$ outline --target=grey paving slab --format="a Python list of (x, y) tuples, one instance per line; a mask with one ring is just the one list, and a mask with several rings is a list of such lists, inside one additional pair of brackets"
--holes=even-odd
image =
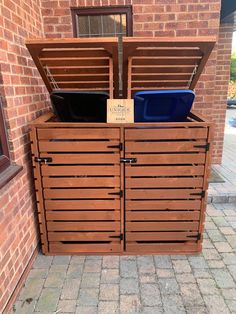
[(157, 284), (142, 284), (141, 287), (141, 296), (142, 302), (144, 306), (156, 306), (161, 305), (161, 299), (160, 292), (159, 288)]
[(56, 311), (57, 307), (57, 306), (61, 292), (61, 290), (57, 288), (44, 288), (36, 305), (36, 311), (42, 311), (40, 312), (46, 311), (44, 312)]

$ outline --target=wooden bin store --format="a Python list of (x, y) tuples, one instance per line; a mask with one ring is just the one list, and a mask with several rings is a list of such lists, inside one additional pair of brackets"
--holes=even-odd
[[(211, 124), (192, 112), (185, 122), (145, 123), (120, 124), (96, 123), (58, 122), (53, 113), (47, 113), (31, 123), (31, 133), (32, 153), (38, 214), (43, 254), (64, 254), (193, 254), (201, 251), (204, 225), (210, 160)], [(180, 38), (148, 38), (127, 38), (123, 38), (123, 98), (131, 98), (134, 92), (141, 90), (166, 89), (193, 89), (213, 48), (215, 39), (202, 37), (192, 39)], [(118, 97), (118, 42), (116, 38), (85, 39), (31, 40), (27, 42), (27, 46), (49, 91), (62, 90), (96, 90), (109, 92), (110, 98)]]

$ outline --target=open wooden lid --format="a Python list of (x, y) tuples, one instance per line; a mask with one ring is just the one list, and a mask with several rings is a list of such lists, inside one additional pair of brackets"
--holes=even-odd
[(117, 62), (117, 45), (118, 41), (117, 38), (82, 38), (66, 39), (35, 39), (27, 40), (26, 45), (30, 53), (49, 92), (61, 89), (59, 90), (103, 91), (108, 92), (111, 98), (113, 98), (113, 89), (117, 90), (116, 81), (118, 85), (118, 70), (113, 68), (114, 60)]
[(212, 51), (216, 41), (216, 37), (201, 37), (189, 38), (185, 37), (167, 38), (140, 38), (128, 37), (123, 39), (124, 54), (123, 58), (124, 62), (124, 77), (128, 77), (128, 82), (124, 82), (124, 90), (128, 90), (128, 99), (134, 92), (143, 90), (176, 89), (194, 89), (208, 59)]
[[(159, 38), (123, 37), (123, 98), (130, 98), (135, 91), (145, 90), (168, 89), (194, 89), (208, 59), (216, 41), (216, 37), (196, 37), (192, 38), (184, 37)], [(119, 88), (118, 43), (118, 39), (114, 37), (110, 38), (39, 39), (27, 40), (26, 45), (40, 73), (49, 92), (57, 90), (63, 90), (104, 91), (109, 93), (112, 99), (114, 90), (115, 97), (118, 97)]]

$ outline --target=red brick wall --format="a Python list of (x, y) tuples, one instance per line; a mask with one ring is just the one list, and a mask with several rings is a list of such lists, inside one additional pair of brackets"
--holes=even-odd
[(230, 77), (230, 63), (232, 46), (233, 24), (227, 23), (223, 23), (220, 27), (219, 38), (217, 48), (217, 59), (216, 68), (215, 85), (215, 89), (214, 93), (215, 99), (212, 115), (212, 119), (217, 127), (215, 131), (215, 148), (214, 155), (219, 156), (217, 159), (217, 163), (221, 163), (221, 153), (223, 148), (224, 130), (224, 125), (226, 110), (226, 103), (228, 88), (228, 84)]
[[(70, 7), (109, 5), (127, 5), (132, 4), (133, 10), (133, 22), (134, 36), (218, 36), (219, 24), (220, 0), (135, 0), (131, 1), (127, 0), (56, 0), (50, 1), (42, 0), (42, 11), (44, 26), (45, 36), (50, 38), (61, 37), (73, 37), (71, 15)], [(215, 49), (211, 56), (196, 88), (197, 96), (195, 103), (195, 109), (199, 111), (202, 115), (215, 121), (217, 116), (217, 120), (215, 138), (213, 150), (214, 154), (213, 162), (218, 164), (221, 160), (222, 148), (222, 130), (224, 123), (224, 117), (220, 108), (220, 104), (215, 97), (215, 78), (216, 72), (217, 50)]]
[(35, 218), (35, 205), (31, 173), (28, 131), (28, 123), (37, 116), (41, 114), (47, 105), (44, 86), (24, 44), (26, 37), (43, 37), (43, 32), (42, 21), (40, 9), (40, 0), (25, 1), (19, 0), (2, 0), (0, 3), (0, 58), (3, 62), (0, 70), (3, 84), (0, 87), (0, 92), (2, 97), (7, 127), (7, 131), (10, 144), (10, 152), (12, 160), (18, 164), (23, 166), (23, 170), (4, 187), (0, 191), (0, 313), (2, 311), (15, 288), (37, 244), (38, 239)]

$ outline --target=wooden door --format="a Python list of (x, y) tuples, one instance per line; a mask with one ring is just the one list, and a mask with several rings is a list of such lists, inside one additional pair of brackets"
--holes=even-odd
[(45, 221), (47, 232), (48, 249), (49, 253), (62, 253), (121, 252), (121, 221), (120, 217), (121, 203), (120, 187), (121, 182), (120, 171), (120, 128), (42, 128), (37, 130), (39, 156), (40, 160), (45, 214)]
[(125, 227), (126, 251), (131, 252), (167, 253), (176, 252), (193, 252), (199, 250), (201, 225), (203, 220), (205, 206), (204, 197), (205, 182), (204, 177), (206, 172), (205, 165), (207, 160), (208, 138), (209, 127), (172, 127), (128, 129), (125, 130), (125, 158), (136, 158), (136, 163), (125, 163)]

